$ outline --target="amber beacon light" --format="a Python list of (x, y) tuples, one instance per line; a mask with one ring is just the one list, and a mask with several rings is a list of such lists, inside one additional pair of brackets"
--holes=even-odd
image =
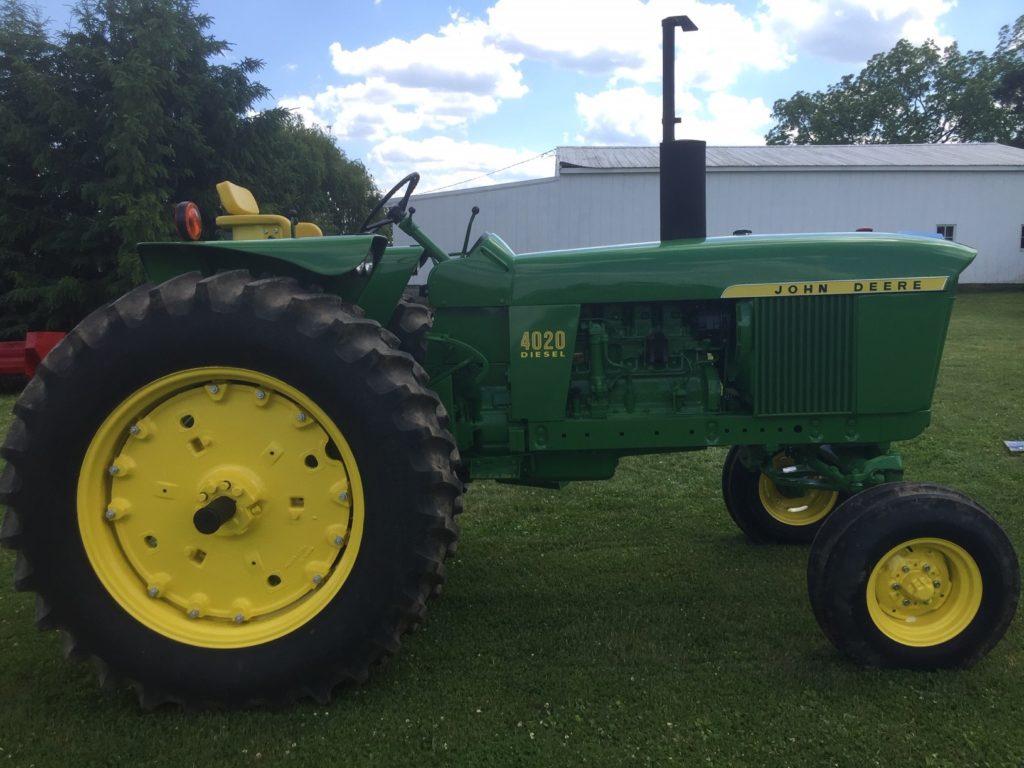
[(177, 233), (181, 239), (193, 241), (199, 240), (202, 234), (202, 219), (198, 206), (193, 202), (187, 201), (176, 204), (174, 212), (174, 220)]

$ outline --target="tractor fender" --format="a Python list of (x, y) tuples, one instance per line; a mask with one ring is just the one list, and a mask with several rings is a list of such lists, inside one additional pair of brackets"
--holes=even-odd
[(155, 283), (188, 271), (209, 272), (205, 267), (209, 264), (236, 266), (240, 259), (284, 263), (313, 274), (331, 277), (347, 273), (369, 259), (378, 260), (386, 245), (385, 237), (373, 235), (358, 235), (315, 238), (142, 243), (137, 247), (148, 278)]
[(179, 275), (196, 271), (208, 276), (225, 270), (246, 269), (255, 276), (273, 276), (290, 277), (305, 285), (315, 285), (361, 307), (368, 316), (386, 326), (410, 277), (416, 269), (422, 252), (420, 247), (388, 247), (386, 237), (367, 234), (291, 239), (242, 240), (140, 243), (138, 249), (147, 279), (156, 284)]

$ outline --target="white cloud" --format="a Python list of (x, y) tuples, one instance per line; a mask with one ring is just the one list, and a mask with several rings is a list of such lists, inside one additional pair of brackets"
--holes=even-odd
[[(889, 49), (901, 36), (919, 42), (928, 37), (947, 43), (938, 33), (938, 22), (956, 0), (760, 0), (755, 11), (744, 15), (732, 3), (701, 0), (591, 0), (495, 0), (480, 19), (454, 13), (440, 29), (407, 40), (392, 38), (378, 44), (348, 49), (339, 41), (329, 47), (337, 80), (320, 91), (281, 100), (281, 105), (296, 110), (308, 122), (328, 126), (344, 147), (360, 141), (374, 144), (367, 157), (368, 166), (383, 183), (418, 168), (424, 175), (424, 190), (468, 179), (523, 160), (539, 151), (471, 140), (474, 122), (500, 113), (503, 104), (526, 97), (530, 87), (549, 88), (541, 73), (552, 67), (605, 80), (603, 91), (575, 94), (577, 124), (554, 122), (549, 146), (572, 135), (579, 142), (603, 144), (654, 143), (660, 140), (661, 18), (684, 11), (701, 27), (699, 33), (677, 33), (677, 110), (682, 120), (677, 136), (703, 138), (714, 144), (760, 144), (770, 125), (770, 109), (763, 99), (739, 97), (732, 91), (744, 74), (777, 71), (791, 66), (800, 55), (809, 53), (838, 60), (863, 62), (869, 55)], [(511, 180), (539, 175), (532, 163), (475, 183)], [(527, 84), (526, 73), (539, 79)]]
[[(577, 108), (585, 129), (575, 140), (583, 144), (606, 145), (657, 144), (661, 139), (661, 99), (639, 87), (604, 90), (596, 95), (576, 94)], [(676, 107), (682, 123), (675, 129), (678, 138), (700, 138), (714, 145), (756, 145), (765, 143), (763, 137), (769, 126), (771, 110), (761, 98), (748, 99), (722, 92), (711, 93), (704, 102), (689, 93), (679, 93)]]
[(789, 38), (803, 52), (844, 62), (859, 63), (867, 60), (871, 55), (888, 50), (902, 37), (917, 45), (930, 38), (942, 46), (952, 43), (952, 38), (940, 34), (937, 21), (955, 6), (955, 0), (760, 0), (766, 9), (765, 20), (782, 35)]
[(517, 66), (523, 58), (521, 54), (502, 51), (489, 41), (489, 30), (486, 22), (453, 15), (451, 22), (440, 29), (438, 34), (425, 34), (409, 41), (392, 38), (375, 46), (348, 51), (338, 42), (332, 43), (330, 49), (334, 68), (340, 75), (362, 77), (383, 77), (396, 85), (415, 88), (427, 88), (503, 98), (519, 98), (527, 92)]
[(297, 111), (306, 122), (332, 127), (332, 133), (342, 141), (363, 140), (379, 142), (391, 136), (412, 134), (421, 131), (465, 131), (469, 123), (484, 116), (494, 114), (503, 100), (520, 98), (527, 93), (519, 66), (523, 55), (502, 51), (490, 42), (486, 22), (453, 15), (451, 21), (434, 34), (423, 34), (411, 40), (392, 38), (374, 46), (347, 50), (337, 41), (329, 47), (334, 70), (343, 78), (357, 80), (345, 85), (330, 85), (315, 95), (303, 95), (281, 99), (280, 105)]
[(437, 131), (462, 129), (468, 121), (497, 111), (500, 100), (492, 96), (440, 90), (423, 87), (404, 87), (377, 76), (345, 86), (330, 86), (316, 95), (282, 99), (279, 105), (296, 111), (308, 123), (332, 126), (332, 133), (343, 139), (379, 141), (396, 134), (406, 134), (426, 129)]
[(724, 146), (740, 146), (759, 145), (764, 143), (764, 136), (771, 124), (771, 107), (760, 97), (749, 99), (725, 93), (713, 93), (708, 99), (704, 115), (695, 116), (695, 126), (684, 133), (688, 136), (705, 138), (709, 144)]
[[(623, 82), (646, 84), (661, 81), (661, 18), (679, 11), (675, 0), (596, 0), (581, 13), (578, 0), (498, 0), (487, 12), (487, 21), (456, 15), (435, 34), (423, 34), (411, 40), (392, 38), (377, 45), (348, 50), (338, 41), (330, 46), (332, 62), (339, 75), (359, 82), (329, 86), (319, 93), (283, 99), (280, 103), (299, 112), (307, 121), (329, 126), (341, 140), (379, 140), (426, 130), (465, 133), (472, 121), (497, 112), (504, 100), (522, 98), (528, 91), (520, 66), (525, 58), (606, 77), (612, 85)], [(729, 88), (746, 69), (767, 70), (785, 67), (791, 56), (774, 32), (758, 18), (743, 18), (731, 4), (696, 2), (692, 11), (705, 27), (699, 34), (677, 34), (679, 50), (678, 83), (683, 87), (693, 84), (707, 91)]]
[[(551, 155), (538, 157), (535, 151), (467, 141), (459, 141), (446, 136), (433, 136), (419, 141), (401, 136), (393, 136), (376, 145), (369, 154), (372, 167), (379, 169), (382, 179), (397, 179), (416, 169), (422, 177), (418, 191), (422, 193), (453, 185), (465, 188), (475, 186), (551, 176), (554, 172), (554, 161)], [(496, 169), (507, 169), (495, 174)]]
[(658, 142), (660, 134), (661, 98), (651, 94), (639, 85), (634, 87), (606, 90), (592, 96), (581, 93), (576, 94), (577, 111), (583, 123), (584, 131), (575, 138), (578, 143), (600, 145), (652, 144)]
[[(576, 0), (544, 0), (543, 4), (518, 0), (498, 0), (487, 13), (493, 36), (502, 49), (589, 74), (609, 77), (612, 82), (656, 83), (661, 81), (661, 18), (680, 13), (679, 0), (598, 0), (582, 5)], [(706, 89), (726, 88), (733, 83), (746, 70), (775, 70), (784, 68), (793, 58), (785, 43), (761, 16), (745, 17), (730, 3), (689, 2), (684, 8), (701, 29), (697, 34), (676, 32), (679, 83), (695, 83)]]

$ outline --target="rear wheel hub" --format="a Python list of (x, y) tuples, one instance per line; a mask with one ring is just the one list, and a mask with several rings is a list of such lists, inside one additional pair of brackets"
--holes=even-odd
[(363, 525), (362, 493), (354, 457), (338, 427), (308, 397), (283, 382), (250, 370), (210, 368), (186, 371), (160, 379), (134, 393), (106, 419), (87, 450), (79, 486), (79, 522), (87, 554), (106, 588), (138, 621), (168, 637), (191, 644), (212, 647), (239, 647), (265, 642), (293, 631), (318, 613), (341, 588), (355, 560)]

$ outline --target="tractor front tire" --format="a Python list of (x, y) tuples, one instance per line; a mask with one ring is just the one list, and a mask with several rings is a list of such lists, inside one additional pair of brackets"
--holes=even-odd
[(812, 609), (817, 621), (834, 645), (859, 665), (876, 667), (932, 670), (971, 667), (999, 642), (1012, 620), (1019, 598), (1019, 566), (1013, 547), (1000, 526), (982, 507), (962, 493), (936, 485), (899, 482), (876, 486), (848, 500), (828, 518), (812, 544), (808, 568), (808, 587)]
[(423, 620), (427, 599), (444, 580), (443, 557), (457, 535), (452, 519), (462, 491), (454, 469), (459, 457), (442, 407), (411, 358), (394, 350), (384, 329), (335, 297), (304, 293), (290, 279), (255, 280), (245, 271), (208, 276), (190, 274), (132, 292), (88, 317), (49, 355), (19, 400), (2, 454), (8, 463), (0, 488), (8, 509), (0, 534), (4, 544), (17, 550), (16, 587), (37, 592), (37, 624), (67, 632), (69, 656), (96, 659), (102, 682), (131, 684), (145, 709), (171, 702), (200, 707), (279, 705), (304, 696), (326, 702), (337, 684), (364, 681), (372, 664), (398, 651), (402, 634)]
[[(767, 475), (747, 468), (740, 459), (741, 446), (734, 446), (727, 455), (722, 472), (722, 495), (728, 512), (739, 529), (754, 543), (806, 544), (811, 542), (824, 521), (845, 496), (837, 491), (813, 488), (806, 489), (802, 494), (784, 494)], [(782, 452), (772, 458), (776, 466), (781, 468), (792, 462)]]

